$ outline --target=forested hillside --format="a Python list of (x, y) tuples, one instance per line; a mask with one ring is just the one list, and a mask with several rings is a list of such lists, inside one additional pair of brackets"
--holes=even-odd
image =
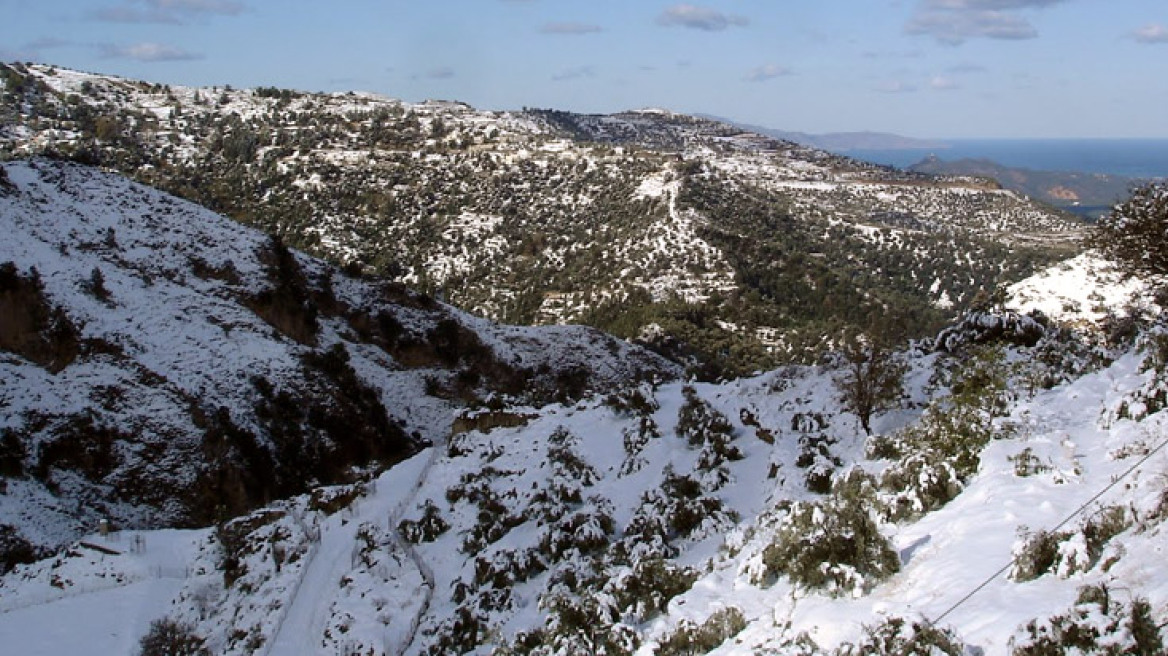
[(489, 112), (450, 102), (406, 103), (368, 94), (319, 94), (277, 89), (181, 88), (33, 65), (2, 65), (0, 153), (10, 158), (39, 153), (108, 167), (274, 234), (289, 244), (354, 270), (383, 274), (484, 317), (524, 324), (584, 322), (649, 344), (711, 378), (819, 356), (847, 328), (868, 328), (876, 316), (896, 339), (926, 336), (985, 293), (1074, 251), (1079, 225), (1067, 216), (980, 180), (897, 172), (741, 131), (729, 125), (655, 109), (596, 117), (545, 110)]

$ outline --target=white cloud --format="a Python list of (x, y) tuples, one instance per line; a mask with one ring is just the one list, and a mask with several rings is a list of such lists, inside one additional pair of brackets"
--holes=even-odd
[(174, 10), (193, 13), (211, 13), (227, 15), (236, 15), (242, 12), (244, 8), (243, 3), (235, 0), (146, 0), (146, 4), (162, 10)]
[(960, 85), (954, 80), (944, 76), (938, 75), (933, 77), (929, 81), (929, 87), (934, 90), (943, 91), (960, 89)]
[(1160, 24), (1148, 24), (1134, 31), (1131, 36), (1138, 42), (1148, 44), (1163, 44), (1168, 43), (1168, 27)]
[(1012, 10), (1030, 8), (1039, 8), (1058, 4), (1067, 0), (926, 0), (925, 6), (932, 8), (961, 11), (980, 10)]
[(783, 76), (791, 75), (791, 71), (786, 67), (774, 64), (767, 64), (758, 67), (753, 70), (747, 75), (746, 79), (755, 82), (761, 82)]
[(203, 59), (203, 54), (190, 52), (174, 46), (152, 42), (142, 42), (133, 45), (123, 46), (108, 44), (100, 46), (101, 55), (106, 58), (114, 58), (131, 59), (146, 62), (181, 61)]
[(545, 24), (540, 28), (540, 32), (545, 34), (568, 35), (579, 35), (603, 32), (603, 28), (598, 25), (578, 22), (550, 22)]
[(980, 64), (972, 63), (961, 63), (948, 67), (946, 71), (953, 74), (961, 74), (982, 73), (987, 71), (986, 67)]
[(437, 66), (426, 71), (425, 76), (430, 79), (449, 79), (455, 77), (455, 71), (452, 67), (446, 66)]
[(731, 27), (749, 25), (749, 20), (745, 17), (722, 13), (716, 10), (687, 4), (678, 4), (667, 9), (656, 19), (659, 25), (670, 27), (682, 27), (707, 31), (721, 31)]
[(183, 24), (200, 15), (217, 15), (234, 16), (242, 13), (246, 7), (243, 3), (235, 0), (128, 0), (120, 5), (103, 7), (87, 12), (86, 16), (91, 19), (105, 22), (155, 24)]
[(928, 35), (947, 45), (958, 45), (971, 38), (986, 38), (1006, 40), (1019, 40), (1035, 38), (1038, 34), (1036, 28), (1028, 21), (1003, 11), (933, 11), (916, 14), (904, 28), (907, 33), (913, 35)]
[(905, 32), (912, 35), (930, 35), (943, 44), (958, 45), (969, 39), (982, 38), (1009, 40), (1031, 39), (1038, 36), (1038, 31), (1030, 21), (1017, 15), (1020, 10), (1045, 8), (1059, 4), (1067, 0), (922, 0), (916, 12), (905, 26)]

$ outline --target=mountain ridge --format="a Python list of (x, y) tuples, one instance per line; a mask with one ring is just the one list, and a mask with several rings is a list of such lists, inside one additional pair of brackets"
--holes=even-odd
[(312, 94), (276, 89), (181, 88), (36, 66), (6, 65), (0, 150), (15, 158), (41, 152), (106, 166), (282, 237), (290, 244), (339, 263), (388, 275), (482, 316), (525, 324), (584, 322), (628, 338), (661, 333), (669, 341), (656, 346), (709, 377), (742, 373), (784, 362), (815, 360), (831, 340), (893, 307), (906, 309), (918, 338), (942, 325), (977, 295), (1075, 252), (1079, 224), (1050, 209), (976, 179), (895, 172), (702, 119), (659, 110), (590, 116), (552, 110), (482, 112), (457, 103), (405, 103), (365, 94)]

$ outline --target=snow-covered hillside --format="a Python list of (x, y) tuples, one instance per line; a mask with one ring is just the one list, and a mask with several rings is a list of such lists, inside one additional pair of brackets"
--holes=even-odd
[[(875, 415), (870, 437), (842, 406), (835, 380), (846, 374), (843, 361), (783, 369), (723, 384), (641, 381), (614, 367), (603, 379), (620, 384), (548, 405), (501, 397), (454, 422), (430, 426), (431, 445), (376, 477), (289, 497), (209, 529), (88, 535), (50, 559), (18, 566), (0, 580), (0, 642), (28, 654), (61, 653), (80, 643), (124, 652), (162, 616), (215, 654), (848, 654), (1163, 653), (1161, 627), (1168, 618), (1168, 567), (1164, 557), (1168, 488), (1164, 409), (1168, 383), (1163, 332), (1149, 327), (1137, 345), (1112, 344), (1015, 313), (973, 315), (938, 339), (896, 356), (906, 374), (898, 408)], [(41, 162), (5, 166), (23, 199), (6, 230), (50, 233), (19, 218), (109, 184), (105, 174)], [(85, 269), (118, 261), (165, 266), (170, 256), (133, 259), (145, 215), (125, 211), (110, 246), (69, 247)], [(86, 322), (112, 321), (119, 308), (96, 304), (54, 254), (35, 259), (48, 297), (93, 309)], [(473, 325), (499, 351), (528, 361), (544, 350), (563, 350), (567, 336), (489, 327)], [(417, 431), (450, 408), (416, 394), (370, 364), (357, 369), (384, 395), (401, 394)], [(264, 239), (245, 235), (236, 251), (199, 255), (220, 269), (229, 255), (243, 279)], [(153, 288), (111, 266), (105, 278), (110, 303), (136, 304), (130, 291)], [(587, 357), (616, 366), (634, 353), (608, 341)], [(26, 405), (36, 385), (5, 386), (6, 422), (16, 399)], [(28, 503), (18, 490), (32, 479), (9, 476), (4, 509)], [(352, 360), (389, 358), (369, 345), (347, 344)], [(56, 251), (56, 240), (21, 236), (27, 252)], [(86, 222), (76, 218), (77, 245), (101, 241), (105, 222), (86, 241)], [(107, 205), (146, 191), (116, 182)], [(35, 367), (12, 355), (3, 364), (27, 379)], [(126, 351), (149, 353), (150, 337), (137, 335)], [(337, 294), (367, 283), (332, 278)], [(65, 613), (82, 618), (63, 632), (54, 622)], [(74, 376), (74, 363), (37, 381)], [(216, 229), (183, 221), (173, 231)], [(157, 311), (147, 304), (132, 306), (144, 318)], [(152, 287), (173, 283), (159, 270)], [(1050, 646), (1079, 644), (1078, 653)]]
[(657, 109), (591, 116), (553, 110), (485, 111), (450, 102), (409, 103), (369, 94), (172, 86), (38, 65), (0, 64), (0, 157), (49, 153), (107, 167), (283, 237), (289, 244), (349, 268), (373, 271), (436, 295), (479, 316), (527, 325), (584, 322), (632, 339), (652, 325), (712, 366), (735, 375), (785, 363), (815, 361), (842, 325), (862, 327), (893, 305), (916, 317), (914, 339), (940, 326), (983, 291), (1014, 281), (1075, 251), (1080, 222), (983, 179), (940, 177), (891, 170), (744, 131), (724, 123)]
[(584, 327), (535, 329), (495, 325), (381, 280), (355, 278), (284, 247), (280, 242), (192, 204), (99, 170), (46, 160), (4, 163), (0, 192), (0, 436), (5, 487), (0, 502), (4, 562), (65, 544), (106, 518), (123, 527), (205, 524), (324, 483), (356, 480), (364, 470), (395, 462), (446, 436), (459, 409), (497, 397), (537, 403), (556, 398), (569, 399), (631, 379), (675, 376), (675, 365)]

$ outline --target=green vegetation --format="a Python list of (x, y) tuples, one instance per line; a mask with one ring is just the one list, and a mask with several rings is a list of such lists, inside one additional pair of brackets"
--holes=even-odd
[[(690, 372), (705, 380), (736, 376), (790, 362), (809, 362), (831, 349), (847, 329), (864, 328), (880, 320), (893, 343), (931, 334), (978, 293), (1028, 274), (1066, 251), (1067, 220), (996, 194), (952, 194), (923, 176), (891, 172), (816, 151), (735, 145), (736, 128), (681, 115), (595, 117), (537, 109), (523, 116), (539, 128), (486, 117), (460, 104), (418, 105), (350, 97), (342, 109), (331, 96), (264, 87), (256, 90), (183, 90), (96, 78), (65, 94), (44, 85), (35, 66), (1, 65), (4, 120), (46, 135), (53, 129), (82, 135), (76, 140), (46, 140), (45, 154), (112, 168), (269, 232), (293, 247), (337, 261), (352, 271), (383, 274), (481, 315), (515, 324), (582, 322), (631, 340), (645, 337), (649, 346), (692, 367)], [(789, 157), (819, 167), (812, 175), (890, 184), (917, 213), (876, 210), (877, 201), (846, 185), (827, 190), (779, 188), (713, 164), (728, 157), (761, 157), (767, 166), (782, 167)], [(277, 286), (253, 304), (294, 338), (312, 343), (311, 308)], [(16, 154), (25, 144), (0, 140), (0, 156)], [(654, 177), (668, 190), (642, 194), (641, 184)], [(143, 93), (166, 108), (157, 114), (135, 98)], [(700, 159), (681, 153), (697, 144), (710, 148)], [(227, 111), (248, 102), (256, 111)]]

